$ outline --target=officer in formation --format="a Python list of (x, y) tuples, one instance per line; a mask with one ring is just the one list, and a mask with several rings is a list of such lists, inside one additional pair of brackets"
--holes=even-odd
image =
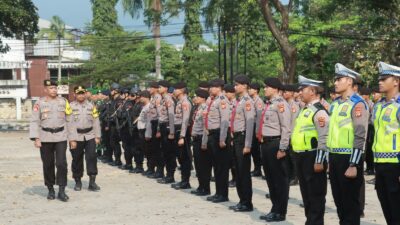
[[(230, 169), (232, 178), (229, 182), (229, 187), (236, 187), (236, 168), (235, 157), (235, 153), (233, 150), (233, 145), (231, 131), (232, 124), (230, 121), (229, 125), (227, 137), (226, 141), (227, 145), (227, 150), (233, 154), (231, 154)], [(234, 85), (230, 84), (225, 84), (224, 87), (223, 92), (226, 97), (228, 101), (228, 107), (230, 118), (230, 120), (232, 116), (232, 112), (236, 102), (236, 98), (235, 89)]]
[(75, 181), (75, 185), (74, 190), (79, 192), (82, 188), (81, 178), (83, 177), (84, 168), (83, 161), (86, 160), (87, 175), (90, 177), (88, 190), (97, 191), (101, 189), (95, 182), (98, 173), (97, 162), (96, 145), (100, 144), (101, 131), (98, 112), (96, 106), (87, 99), (86, 93), (87, 91), (84, 86), (74, 87), (75, 101), (71, 102), (72, 115), (71, 121), (72, 125), (76, 130), (77, 134), (76, 138), (77, 144), (76, 148), (70, 148), (72, 159), (72, 164), (71, 168), (73, 177)]

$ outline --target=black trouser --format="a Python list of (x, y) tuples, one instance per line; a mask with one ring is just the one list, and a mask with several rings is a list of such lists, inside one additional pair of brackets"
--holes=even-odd
[(160, 126), (161, 140), (161, 148), (163, 159), (163, 165), (165, 165), (167, 174), (167, 177), (174, 177), (174, 174), (177, 166), (176, 159), (176, 145), (175, 140), (171, 140), (167, 138), (170, 133), (170, 131), (168, 127), (167, 128), (167, 123), (160, 123), (159, 128)]
[(252, 206), (252, 191), (251, 168), (251, 154), (243, 154), (243, 150), (245, 146), (245, 132), (240, 132), (233, 135), (233, 145), (235, 154), (236, 172), (236, 187), (238, 195), (240, 199), (240, 203), (247, 206)]
[(202, 135), (197, 135), (192, 138), (192, 142), (195, 165), (195, 167), (199, 184), (199, 189), (202, 189), (206, 191), (210, 191), (211, 169), (212, 171), (212, 154), (210, 150), (206, 149), (201, 149), (202, 139)]
[(226, 147), (229, 152), (231, 152), (230, 167), (232, 178), (232, 180), (236, 180), (236, 158), (233, 144), (233, 140), (231, 132), (229, 131), (227, 135), (226, 142)]
[(141, 140), (142, 140), (144, 144), (143, 145), (143, 151), (144, 155), (146, 158), (147, 162), (147, 166), (148, 170), (154, 171), (155, 166), (152, 154), (151, 147), (151, 141), (146, 141), (145, 136), (145, 129), (141, 129), (140, 131), (139, 129), (139, 136)]
[(181, 147), (177, 144), (180, 138), (181, 129), (181, 125), (176, 125), (175, 127), (175, 131), (176, 151), (176, 155), (181, 168), (181, 180), (184, 181), (188, 182), (190, 177), (191, 172), (192, 158), (192, 154), (190, 148), (190, 146), (189, 129), (188, 128), (184, 139), (184, 143)]
[(294, 153), (295, 154), (292, 149), (292, 147), (293, 146), (289, 145), (289, 150), (287, 152), (288, 170), (289, 180), (297, 180), (297, 166), (296, 157), (293, 157)]
[[(42, 142), (42, 146), (40, 149), (41, 157), (43, 165), (43, 169), (45, 184), (47, 186), (52, 186), (56, 184), (60, 186), (67, 186), (67, 166), (68, 168), (66, 157), (67, 141), (63, 141), (61, 142), (56, 142), (52, 143), (48, 142)], [(55, 166), (57, 169), (57, 173), (55, 173)]]
[(225, 148), (221, 149), (219, 145), (220, 139), (220, 129), (209, 130), (208, 141), (208, 148), (212, 153), (212, 157), (216, 187), (216, 194), (228, 198), (229, 171), (232, 154), (229, 149), (230, 148)]
[(253, 159), (254, 169), (255, 170), (261, 170), (261, 162), (260, 145), (258, 139), (257, 141), (257, 136), (255, 130), (256, 129), (254, 129), (252, 145), (251, 150), (251, 155)]
[(272, 207), (271, 212), (286, 215), (287, 211), (288, 202), (289, 186), (288, 171), (287, 166), (287, 158), (285, 157), (279, 160), (277, 158), (277, 153), (279, 150), (280, 139), (275, 137), (275, 139), (264, 137), (263, 144), (262, 142), (261, 149), (262, 149), (261, 156), (265, 175), (270, 194), (270, 198), (272, 203)]
[(134, 140), (129, 131), (129, 128), (127, 127), (123, 127), (122, 129), (121, 127), (120, 133), (122, 144), (122, 146), (124, 150), (124, 155), (125, 161), (128, 166), (132, 165), (133, 153)]
[(400, 165), (397, 163), (378, 163), (380, 164), (375, 164), (376, 176), (375, 186), (377, 193), (386, 221), (388, 225), (400, 225), (400, 180)]
[[(353, 179), (345, 177), (345, 173), (349, 166), (350, 154), (330, 154), (329, 159), (329, 171), (332, 193), (337, 210), (338, 216), (340, 221), (340, 225), (360, 225), (360, 191), (363, 179), (363, 172), (361, 166), (357, 167), (357, 177)], [(363, 163), (361, 159), (360, 165)]]
[(152, 137), (150, 141), (150, 149), (149, 149), (151, 152), (151, 159), (150, 165), (151, 163), (151, 168), (153, 171), (156, 166), (157, 168), (157, 172), (163, 173), (162, 153), (161, 151), (160, 138), (157, 138), (156, 136), (158, 124), (158, 120), (153, 120), (152, 122), (151, 120), (152, 132)]
[(112, 151), (114, 155), (115, 161), (121, 161), (121, 157), (122, 151), (121, 153), (120, 138), (118, 131), (118, 130), (115, 125), (111, 125), (110, 128), (110, 144)]
[(71, 163), (72, 177), (75, 179), (79, 179), (83, 177), (84, 167), (83, 162), (85, 157), (86, 163), (87, 175), (89, 176), (98, 174), (97, 164), (96, 151), (95, 152), (96, 145), (95, 140), (94, 138), (89, 140), (79, 141), (77, 143), (77, 148), (72, 150), (70, 148), (70, 150), (72, 157), (72, 165)]
[(368, 126), (368, 130), (366, 144), (365, 158), (366, 164), (366, 170), (369, 171), (374, 171), (374, 160), (372, 148), (373, 145), (375, 132), (373, 124), (369, 124)]
[(299, 183), (305, 211), (305, 215), (307, 219), (305, 225), (323, 225), (324, 221), (325, 205), (326, 201), (327, 185), (326, 166), (325, 164), (323, 172), (318, 173), (314, 172), (314, 167), (316, 155), (316, 151), (308, 151), (310, 152), (295, 153), (291, 154), (297, 163), (296, 165), (297, 167)]
[(101, 140), (104, 146), (104, 150), (103, 154), (107, 160), (112, 160), (112, 150), (110, 144), (110, 130), (105, 131), (105, 125), (102, 125), (101, 129)]
[[(137, 167), (141, 168), (143, 167), (144, 155), (145, 142), (144, 135), (145, 130), (138, 131), (136, 128), (133, 132), (133, 142), (132, 155), (133, 155), (136, 166)], [(142, 135), (141, 133), (142, 131)]]

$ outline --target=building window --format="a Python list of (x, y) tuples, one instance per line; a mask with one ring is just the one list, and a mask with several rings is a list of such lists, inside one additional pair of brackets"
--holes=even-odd
[[(50, 69), (50, 79), (53, 80), (57, 80), (58, 78), (58, 69)], [(64, 79), (68, 79), (68, 70), (66, 69), (61, 69), (61, 78)]]
[(13, 80), (12, 69), (0, 69), (0, 80)]

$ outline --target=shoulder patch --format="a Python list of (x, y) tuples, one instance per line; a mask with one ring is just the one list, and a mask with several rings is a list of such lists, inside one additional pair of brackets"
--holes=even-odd
[(252, 102), (248, 101), (246, 103), (245, 109), (246, 107), (246, 111), (251, 111), (251, 103)]
[(361, 104), (357, 104), (359, 105), (355, 106), (354, 111), (355, 116), (357, 117), (361, 117), (362, 115), (362, 105)]
[(325, 125), (325, 121), (326, 123), (325, 118), (326, 117), (321, 116), (317, 118), (319, 126), (322, 127), (326, 126)]
[(39, 103), (36, 103), (33, 108), (34, 113), (35, 112), (38, 112), (40, 108), (40, 107)]
[(221, 101), (221, 108), (224, 109), (226, 108), (226, 102), (225, 101)]
[(279, 112), (283, 113), (284, 111), (285, 113), (285, 107), (283, 102), (282, 102), (278, 104), (278, 108)]
[(292, 113), (296, 113), (297, 111), (296, 107), (293, 105), (291, 108)]

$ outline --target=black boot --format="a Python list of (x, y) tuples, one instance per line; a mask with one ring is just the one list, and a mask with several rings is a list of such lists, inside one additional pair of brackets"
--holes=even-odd
[(75, 181), (76, 182), (75, 185), (74, 190), (77, 191), (81, 191), (82, 187), (82, 183), (80, 178), (76, 178)]
[(54, 200), (55, 198), (55, 191), (53, 186), (48, 186), (48, 192), (47, 199), (50, 200)]
[(65, 190), (65, 186), (59, 186), (59, 188), (58, 199), (64, 202), (67, 202), (69, 199), (68, 195), (66, 195)]
[(95, 175), (91, 175), (90, 177), (88, 190), (93, 191), (99, 191), (100, 189), (100, 188), (95, 182), (96, 177)]

